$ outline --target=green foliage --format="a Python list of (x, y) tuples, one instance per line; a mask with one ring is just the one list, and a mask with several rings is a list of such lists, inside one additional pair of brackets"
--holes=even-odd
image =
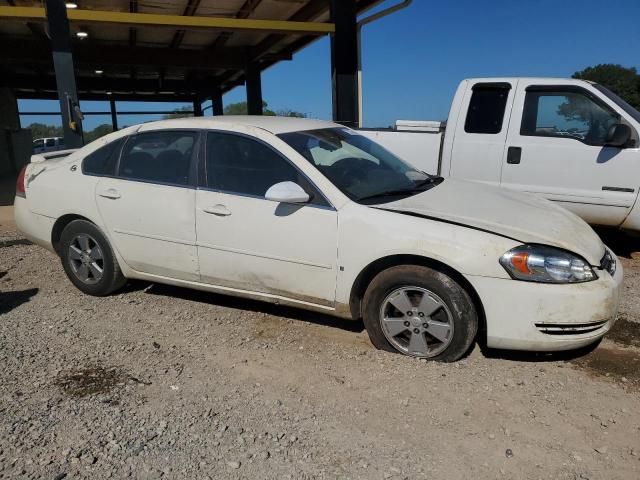
[(573, 74), (573, 78), (593, 81), (606, 87), (621, 97), (635, 108), (640, 110), (640, 76), (635, 67), (627, 68), (617, 64), (600, 64), (595, 66), (586, 68)]
[(166, 120), (167, 119), (183, 118), (188, 117), (193, 117), (193, 111), (192, 107), (188, 106), (184, 106), (174, 110), (172, 113), (163, 115), (162, 119)]
[[(33, 140), (40, 138), (57, 137), (63, 137), (64, 135), (62, 126), (56, 126), (39, 123), (33, 123), (25, 127), (31, 129)], [(94, 128), (93, 130), (84, 132), (84, 140), (85, 144), (89, 143), (94, 140), (112, 132), (112, 128), (111, 124), (101, 124)]]
[[(279, 110), (275, 111), (268, 108), (267, 102), (263, 100), (263, 115), (268, 116), (275, 116), (290, 117), (305, 118), (307, 114), (288, 109)], [(224, 109), (224, 115), (247, 115), (248, 111), (247, 102), (238, 102), (227, 105)]]
[(92, 130), (84, 134), (84, 139), (85, 145), (99, 138), (112, 132), (113, 130), (111, 124), (101, 124)]
[(40, 123), (33, 123), (25, 128), (30, 128), (32, 132), (32, 137), (34, 140), (39, 138), (54, 137), (63, 137), (63, 130), (62, 126), (58, 126), (48, 125)]
[(276, 115), (278, 116), (285, 117), (306, 118), (308, 116), (304, 113), (288, 109), (283, 109), (281, 110), (276, 111)]

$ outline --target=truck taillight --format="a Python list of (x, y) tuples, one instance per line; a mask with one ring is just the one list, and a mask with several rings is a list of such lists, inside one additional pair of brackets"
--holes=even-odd
[(26, 170), (27, 166), (25, 165), (20, 171), (18, 177), (17, 176), (16, 189), (16, 196), (24, 198), (26, 198), (25, 177)]

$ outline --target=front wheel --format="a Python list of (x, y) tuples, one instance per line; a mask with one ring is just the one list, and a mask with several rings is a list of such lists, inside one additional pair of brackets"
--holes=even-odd
[(378, 348), (416, 357), (448, 362), (456, 361), (468, 352), (475, 339), (478, 327), (478, 316), (472, 300), (467, 291), (449, 276), (441, 272), (427, 267), (407, 265), (389, 268), (376, 276), (369, 285), (363, 299), (363, 319), (372, 343)]
[(65, 227), (61, 235), (60, 244), (60, 253), (63, 267), (68, 277), (75, 286), (84, 293), (95, 296), (105, 296), (122, 287), (126, 282), (109, 243), (103, 233), (93, 224), (84, 220), (74, 220)]

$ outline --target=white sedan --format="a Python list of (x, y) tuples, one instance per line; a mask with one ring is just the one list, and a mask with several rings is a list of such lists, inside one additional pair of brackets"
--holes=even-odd
[(436, 177), (414, 169), (372, 141), (338, 124), (315, 120), (266, 117), (213, 117), (169, 120), (130, 127), (100, 139), (64, 157), (51, 159), (35, 156), (18, 179), (15, 213), (18, 227), (32, 241), (58, 254), (71, 283), (89, 295), (108, 295), (123, 286), (129, 277), (291, 305), (355, 320), (362, 318), (374, 346), (418, 357), (447, 361), (459, 359), (478, 341), (494, 348), (549, 351), (584, 347), (599, 340), (615, 322), (623, 274), (616, 258), (587, 224), (573, 214), (542, 199), (489, 186)]

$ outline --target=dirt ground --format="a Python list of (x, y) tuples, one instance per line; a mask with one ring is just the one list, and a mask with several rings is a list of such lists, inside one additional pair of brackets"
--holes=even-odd
[(83, 295), (68, 282), (57, 258), (5, 229), (0, 235), (0, 478), (162, 478), (173, 479), (266, 478), (319, 479), (330, 478), (395, 479), (640, 479), (640, 240), (603, 231), (607, 243), (620, 255), (626, 271), (626, 286), (618, 324), (597, 350), (587, 355), (539, 355), (475, 350), (467, 359), (451, 365), (426, 362), (374, 350), (361, 324), (291, 309), (160, 285), (131, 283), (118, 295), (100, 299)]

